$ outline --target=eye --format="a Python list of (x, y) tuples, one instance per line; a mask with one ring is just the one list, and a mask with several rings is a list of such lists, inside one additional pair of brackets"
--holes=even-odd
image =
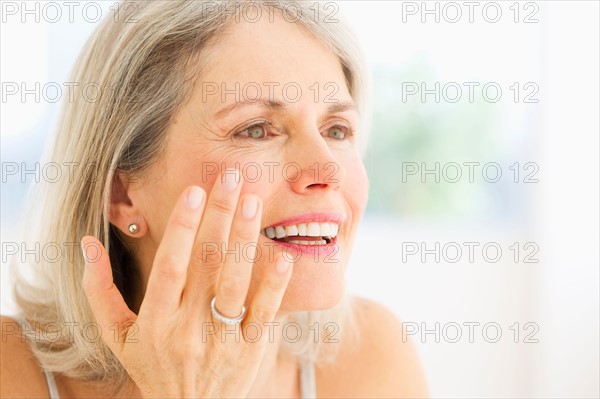
[(268, 123), (264, 122), (262, 123), (254, 124), (242, 130), (235, 134), (236, 137), (240, 137), (254, 139), (264, 139), (269, 136), (267, 128)]
[(326, 134), (328, 137), (333, 138), (337, 140), (341, 140), (345, 139), (349, 134), (350, 136), (350, 130), (348, 127), (341, 125), (334, 125), (326, 130)]

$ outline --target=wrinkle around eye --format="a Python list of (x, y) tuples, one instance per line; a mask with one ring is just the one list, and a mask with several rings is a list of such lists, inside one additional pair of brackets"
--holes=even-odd
[(187, 117), (180, 118), (179, 121), (173, 121), (171, 128), (195, 139), (216, 141), (227, 140), (227, 132), (220, 128), (216, 124), (212, 123), (203, 116), (193, 112), (187, 111)]

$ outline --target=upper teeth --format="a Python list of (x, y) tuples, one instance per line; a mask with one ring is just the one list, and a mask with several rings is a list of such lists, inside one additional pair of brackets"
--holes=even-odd
[(336, 223), (323, 223), (312, 222), (308, 223), (302, 223), (293, 225), (269, 227), (263, 230), (263, 234), (270, 238), (282, 238), (288, 236), (301, 236), (324, 237), (334, 237), (337, 235), (339, 227)]

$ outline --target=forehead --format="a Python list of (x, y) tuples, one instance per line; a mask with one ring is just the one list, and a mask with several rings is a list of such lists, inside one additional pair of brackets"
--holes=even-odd
[[(313, 34), (300, 24), (287, 22), (283, 18), (275, 16), (272, 21), (266, 16), (255, 22), (242, 21), (238, 22), (233, 21), (227, 28), (213, 43), (203, 57), (202, 62), (204, 66), (202, 81), (216, 84), (221, 88), (234, 89), (237, 85), (251, 87), (257, 84), (264, 88), (272, 87), (280, 89), (286, 85), (300, 86), (305, 91), (315, 90), (327, 84), (335, 84), (338, 90), (336, 96), (340, 100), (351, 99), (345, 80), (341, 64), (337, 56), (320, 42)], [(280, 100), (281, 90), (273, 90), (274, 98)], [(252, 94), (256, 91), (250, 90)]]

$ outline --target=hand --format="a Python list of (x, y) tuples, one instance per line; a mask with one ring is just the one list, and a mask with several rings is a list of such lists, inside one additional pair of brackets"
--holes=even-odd
[[(270, 265), (249, 306), (247, 314), (242, 323), (235, 326), (227, 325), (213, 319), (210, 310), (210, 300), (216, 295), (216, 308), (226, 317), (236, 317), (240, 313), (248, 292), (261, 222), (262, 204), (259, 196), (248, 194), (239, 200), (242, 183), (232, 184), (231, 179), (237, 180), (238, 172), (226, 171), (227, 183), (217, 180), (207, 201), (204, 190), (195, 186), (188, 187), (178, 199), (170, 217), (154, 259), (145, 295), (138, 316), (130, 310), (113, 282), (109, 257), (104, 247), (95, 237), (87, 236), (81, 240), (86, 260), (83, 287), (105, 342), (122, 364), (144, 397), (180, 398), (185, 397), (245, 397), (251, 388), (268, 343), (268, 333), (260, 334), (257, 342), (247, 342), (241, 333), (248, 323), (258, 323), (262, 327), (274, 320), (292, 273), (292, 267), (279, 253)], [(223, 257), (220, 251), (202, 251), (204, 243), (227, 244), (227, 248), (235, 248), (235, 243), (239, 243), (239, 248), (247, 248), (243, 254), (252, 258), (229, 256)], [(231, 332), (236, 329), (241, 339), (237, 340)], [(213, 334), (206, 334), (207, 326), (211, 326)], [(115, 324), (121, 333), (115, 335)], [(228, 335), (220, 334), (226, 327)]]

